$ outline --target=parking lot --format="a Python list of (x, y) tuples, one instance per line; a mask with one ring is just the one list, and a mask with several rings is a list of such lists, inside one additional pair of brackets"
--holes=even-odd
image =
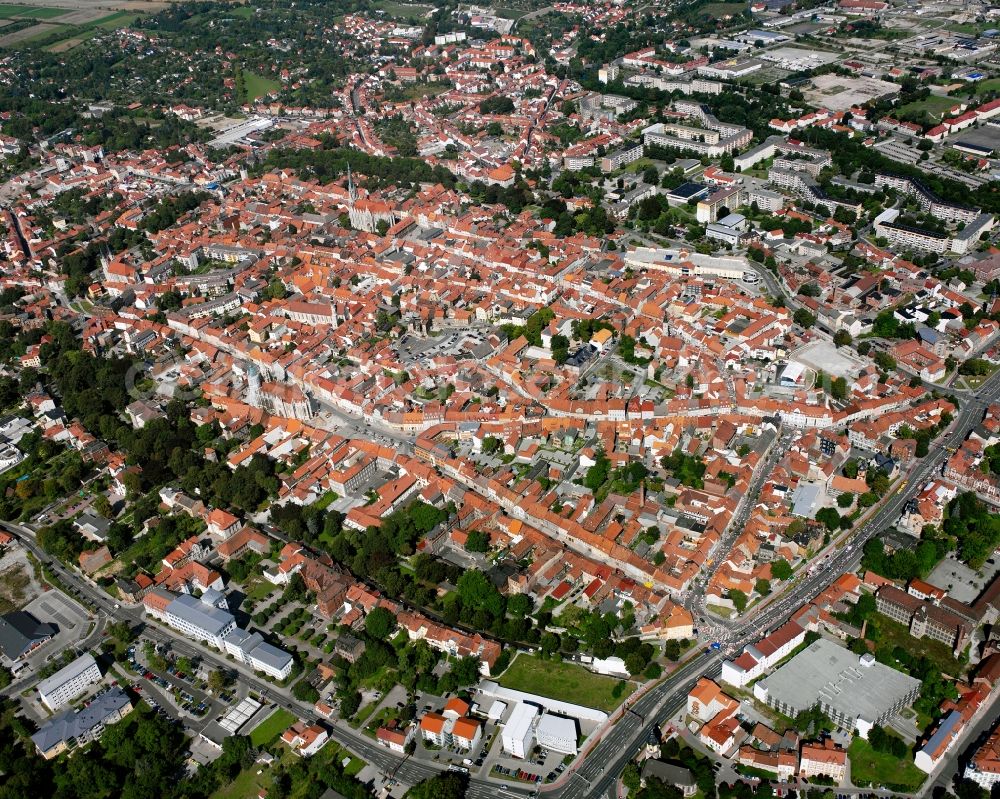
[(167, 653), (167, 670), (157, 669), (148, 664), (143, 653), (143, 643), (129, 647), (129, 666), (137, 673), (131, 688), (141, 694), (150, 706), (163, 713), (182, 720), (206, 720), (224, 712), (228, 705), (235, 697), (235, 692), (214, 697), (206, 693), (207, 686), (195, 675), (184, 673), (177, 668), (175, 660)]
[(53, 658), (58, 656), (65, 650), (71, 648), (79, 641), (87, 636), (91, 623), (91, 618), (84, 608), (59, 591), (51, 589), (32, 600), (22, 609), (42, 622), (51, 623), (57, 627), (57, 633), (54, 638), (44, 644), (25, 660), (28, 670), (36, 670)]

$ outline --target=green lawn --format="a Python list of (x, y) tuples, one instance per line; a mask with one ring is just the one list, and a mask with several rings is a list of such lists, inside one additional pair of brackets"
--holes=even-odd
[[(271, 767), (267, 767), (254, 764), (240, 772), (235, 779), (222, 786), (209, 799), (258, 799), (261, 789), (268, 790), (273, 787), (273, 774), (277, 766), (287, 769), (302, 761), (286, 747), (282, 747), (279, 757)], [(364, 768), (365, 763), (354, 757), (331, 741), (313, 757), (314, 762), (321, 764), (340, 762), (346, 757), (350, 757), (350, 762), (344, 769), (345, 775), (354, 776)], [(287, 799), (306, 799), (313, 784), (310, 780), (296, 781)]]
[(271, 595), (278, 587), (261, 577), (256, 579), (252, 586), (246, 592), (247, 599), (253, 602), (257, 602), (266, 597)]
[(615, 698), (613, 691), (618, 683), (616, 679), (595, 674), (576, 664), (557, 661), (544, 660), (538, 657), (519, 654), (498, 680), (499, 684), (509, 689), (518, 690), (609, 712), (616, 708), (635, 688), (629, 682), (619, 696)]
[(256, 747), (268, 745), (296, 721), (296, 717), (285, 709), (279, 708), (259, 725), (250, 733), (251, 742)]
[(947, 30), (964, 34), (978, 36), (984, 31), (989, 29), (990, 25), (986, 24), (966, 23), (954, 23), (947, 26)]
[(230, 11), (232, 16), (247, 19), (253, 18), (254, 10), (248, 6), (242, 6)]
[(866, 740), (856, 737), (850, 746), (848, 752), (850, 760), (851, 776), (855, 785), (870, 783), (880, 785), (891, 785), (897, 790), (907, 791), (917, 789), (922, 783), (926, 775), (912, 763), (912, 754), (901, 762), (891, 755), (875, 751)]
[(326, 491), (314, 504), (315, 507), (325, 510), (331, 504), (339, 498), (339, 495), (333, 491)]
[(278, 81), (265, 77), (249, 71), (244, 71), (247, 100), (255, 100), (269, 93), (278, 89), (281, 85)]

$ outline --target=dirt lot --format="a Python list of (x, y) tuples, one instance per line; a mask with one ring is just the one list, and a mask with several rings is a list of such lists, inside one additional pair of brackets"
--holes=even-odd
[(23, 607), (30, 601), (41, 594), (41, 586), (35, 581), (32, 568), (23, 551), (15, 549), (10, 552), (0, 559), (0, 613), (6, 613)]

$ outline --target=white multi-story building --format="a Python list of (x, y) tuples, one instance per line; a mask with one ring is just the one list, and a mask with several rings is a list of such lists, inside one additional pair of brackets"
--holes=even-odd
[(41, 701), (51, 710), (54, 711), (85, 693), (88, 688), (101, 680), (101, 672), (93, 656), (88, 652), (81, 656), (46, 679), (40, 682), (37, 687)]
[(143, 597), (144, 608), (148, 614), (196, 640), (205, 641), (219, 650), (228, 653), (241, 662), (276, 679), (283, 679), (291, 673), (293, 662), (291, 655), (265, 642), (259, 633), (250, 633), (238, 627), (232, 614), (204, 600), (218, 594), (208, 591), (201, 599), (185, 594), (176, 595), (158, 587)]
[(516, 758), (526, 758), (531, 750), (534, 738), (534, 728), (535, 720), (539, 713), (539, 707), (519, 701), (502, 728), (502, 743), (504, 751)]
[(256, 632), (251, 633), (240, 628), (236, 628), (227, 635), (224, 640), (225, 651), (252, 668), (280, 680), (285, 678), (292, 672), (293, 658), (286, 652), (265, 642), (260, 633)]
[(143, 600), (146, 612), (193, 639), (205, 641), (220, 650), (225, 650), (224, 637), (237, 628), (235, 619), (231, 613), (204, 602), (188, 594), (175, 595), (163, 589), (153, 589)]
[(576, 721), (567, 717), (545, 713), (538, 720), (535, 731), (539, 746), (548, 750), (575, 756), (578, 751), (578, 733)]

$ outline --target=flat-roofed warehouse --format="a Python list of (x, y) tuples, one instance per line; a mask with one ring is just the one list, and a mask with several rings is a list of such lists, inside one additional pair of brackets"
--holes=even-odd
[(883, 725), (918, 697), (920, 681), (878, 662), (869, 654), (859, 656), (845, 648), (825, 639), (819, 639), (754, 686), (755, 697), (790, 717), (818, 705), (838, 727), (850, 731), (857, 729), (864, 738), (875, 724)]

